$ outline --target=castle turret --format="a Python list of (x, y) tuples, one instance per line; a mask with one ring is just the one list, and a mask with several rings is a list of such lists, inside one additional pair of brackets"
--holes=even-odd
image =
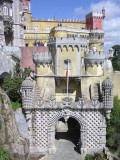
[(104, 6), (102, 10), (103, 18), (104, 20), (105, 17), (105, 10)]
[(103, 106), (106, 112), (106, 118), (110, 119), (110, 116), (111, 110), (113, 107), (113, 89), (114, 85), (113, 87), (113, 82), (111, 81), (109, 77), (108, 77), (103, 81), (102, 86), (102, 92)]
[(24, 109), (31, 109), (33, 105), (33, 84), (30, 78), (29, 77), (27, 78), (23, 81), (21, 89), (22, 91), (22, 104)]
[(30, 2), (32, 0), (23, 0), (24, 6), (24, 11), (28, 11), (29, 13), (31, 11)]

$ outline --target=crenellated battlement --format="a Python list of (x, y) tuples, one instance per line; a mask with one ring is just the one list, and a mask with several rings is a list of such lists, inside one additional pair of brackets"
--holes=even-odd
[(71, 19), (55, 19), (51, 18), (53, 19), (49, 18), (48, 19), (46, 18), (32, 18), (32, 21), (36, 21), (49, 22), (56, 22), (60, 23), (63, 22), (76, 23), (85, 23), (85, 20)]
[(103, 17), (103, 13), (101, 12), (94, 11), (89, 13), (85, 16), (87, 17), (85, 18), (96, 17), (102, 18)]
[(86, 54), (84, 56), (85, 64), (88, 64), (88, 66), (91, 62), (92, 65), (96, 63), (99, 64), (103, 64), (105, 60), (110, 58), (113, 57), (113, 53), (109, 52), (109, 54), (105, 54), (104, 52), (98, 52), (88, 51), (84, 53)]
[(41, 53), (38, 52), (34, 52), (33, 55), (33, 62), (37, 65), (43, 64), (42, 65), (48, 64), (48, 65), (52, 63), (52, 57), (51, 52), (39, 52)]
[(86, 28), (82, 29), (76, 29), (68, 27), (62, 26), (56, 26), (58, 27), (54, 27), (51, 31), (51, 32), (54, 31), (63, 31), (67, 32), (65, 31), (70, 32), (83, 33), (88, 33), (89, 35), (90, 31), (85, 29)]

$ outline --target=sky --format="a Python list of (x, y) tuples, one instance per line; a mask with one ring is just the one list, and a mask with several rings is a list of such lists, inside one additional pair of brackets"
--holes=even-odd
[(76, 19), (85, 20), (85, 15), (90, 12), (93, 11), (101, 11), (103, 7), (105, 8), (106, 12), (106, 16), (104, 22), (104, 30), (105, 34), (104, 38), (105, 44), (104, 42), (105, 48), (105, 52), (108, 53), (110, 48), (115, 45), (117, 44), (120, 45), (120, 0), (31, 0), (31, 11), (34, 18), (54, 18), (55, 15), (56, 17), (56, 19)]

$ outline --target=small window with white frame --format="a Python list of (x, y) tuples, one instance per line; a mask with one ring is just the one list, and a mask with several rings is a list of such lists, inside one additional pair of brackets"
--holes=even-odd
[(50, 30), (52, 28), (49, 26), (47, 26), (47, 30)]
[(103, 50), (103, 44), (101, 42), (100, 46), (100, 50)]
[(24, 21), (27, 21), (27, 17), (24, 17)]
[(35, 30), (38, 30), (38, 26), (35, 26)]
[(38, 35), (34, 35), (34, 38), (37, 39), (38, 39)]
[(3, 9), (3, 15), (8, 15), (8, 7), (4, 6)]
[[(72, 63), (71, 60), (68, 61), (67, 59), (64, 60), (64, 65), (63, 68), (64, 68), (64, 70), (67, 70), (67, 68), (69, 67), (69, 70), (72, 70)], [(68, 64), (68, 62), (70, 63)], [(69, 66), (68, 65), (69, 65)]]
[(13, 17), (12, 16), (12, 8), (9, 8), (9, 16)]

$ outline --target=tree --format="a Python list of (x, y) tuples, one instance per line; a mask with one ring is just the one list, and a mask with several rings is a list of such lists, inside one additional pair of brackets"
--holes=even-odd
[(118, 151), (120, 150), (120, 101), (116, 95), (114, 98), (114, 106), (111, 113), (111, 117), (110, 120), (107, 121), (107, 144), (109, 148), (113, 150)]
[(2, 86), (3, 89), (5, 90), (9, 97), (11, 101), (16, 102), (16, 101), (20, 102), (21, 100), (21, 94), (20, 90), (21, 86), (23, 80), (19, 77), (16, 76), (12, 77), (10, 73), (4, 80)]
[(14, 75), (13, 77), (11, 73), (9, 73), (9, 74), (3, 81), (2, 88), (5, 90), (9, 97), (11, 101), (16, 102), (21, 102), (21, 93), (20, 91), (22, 83), (25, 78), (29, 76), (30, 72), (32, 71), (31, 68), (25, 68), (24, 71), (20, 68), (20, 64), (18, 63), (17, 62), (14, 70)]
[(114, 55), (112, 60), (113, 70), (115, 71), (117, 71), (115, 70), (120, 71), (120, 45), (116, 45), (112, 47), (114, 50)]

